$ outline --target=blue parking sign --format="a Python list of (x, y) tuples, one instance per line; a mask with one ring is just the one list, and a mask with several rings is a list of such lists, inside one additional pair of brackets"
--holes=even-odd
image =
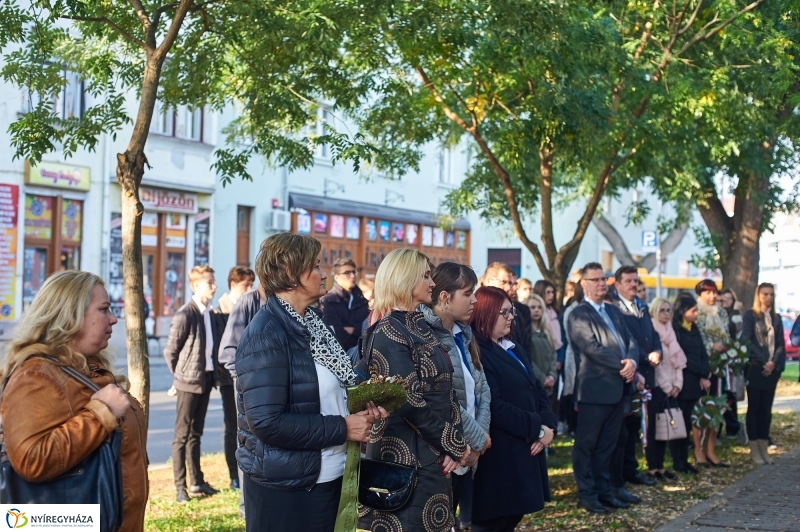
[(642, 231), (642, 252), (647, 253), (656, 252), (658, 247), (658, 235), (656, 231)]

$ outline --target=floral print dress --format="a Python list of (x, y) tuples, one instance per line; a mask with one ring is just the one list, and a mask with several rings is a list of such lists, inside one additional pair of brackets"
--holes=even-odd
[(370, 368), (371, 375), (388, 377), (399, 375), (406, 381), (408, 402), (373, 427), (366, 453), (369, 458), (418, 466), (417, 479), (410, 501), (397, 512), (382, 512), (359, 505), (359, 528), (377, 532), (449, 532), (454, 525), (450, 477), (442, 474), (442, 462), (447, 455), (459, 460), (466, 451), (466, 443), (463, 436), (459, 409), (452, 383), (452, 366), (445, 349), (436, 339), (422, 313), (394, 311), (380, 321), (375, 330)]

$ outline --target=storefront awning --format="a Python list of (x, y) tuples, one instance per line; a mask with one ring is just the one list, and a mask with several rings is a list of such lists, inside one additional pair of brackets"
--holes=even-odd
[[(289, 193), (289, 209), (300, 208), (310, 211), (355, 216), (364, 216), (377, 219), (434, 226), (439, 224), (439, 216), (434, 213), (397, 208), (389, 206), (366, 203), (337, 198), (331, 198), (295, 193)], [(470, 230), (470, 223), (463, 218), (456, 221), (453, 228), (460, 230)]]

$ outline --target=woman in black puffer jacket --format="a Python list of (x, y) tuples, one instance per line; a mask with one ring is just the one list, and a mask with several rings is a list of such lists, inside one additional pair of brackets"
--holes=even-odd
[(348, 414), (346, 386), (356, 382), (350, 361), (335, 338), (310, 305), (325, 293), (325, 273), (320, 270), (320, 243), (312, 238), (283, 232), (263, 241), (256, 263), (256, 271), (268, 298), (266, 305), (258, 312), (243, 334), (236, 353), (235, 367), (238, 382), (237, 397), (239, 444), (237, 461), (244, 474), (246, 528), (248, 532), (267, 529), (280, 532), (330, 532), (334, 530), (344, 471), (346, 441), (367, 442), (371, 425), (389, 414), (371, 404), (367, 411), (352, 415)]

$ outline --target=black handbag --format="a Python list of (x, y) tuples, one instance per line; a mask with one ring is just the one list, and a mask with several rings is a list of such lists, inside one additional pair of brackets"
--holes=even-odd
[[(122, 432), (116, 429), (101, 445), (86, 458), (70, 470), (49, 481), (43, 482), (28, 482), (16, 473), (8, 460), (4, 437), (0, 443), (0, 504), (34, 504), (38, 503), (59, 504), (100, 504), (100, 531), (105, 532), (115, 532), (121, 527), (123, 507), (122, 476), (120, 461), (120, 451), (122, 440)], [(41, 357), (58, 364), (60, 369), (95, 392), (100, 389), (97, 385), (74, 368), (62, 366), (52, 357)], [(0, 435), (2, 435), (2, 422), (0, 422)]]
[[(386, 461), (362, 458), (360, 464), (358, 494), (358, 499), (360, 504), (374, 510), (389, 512), (400, 510), (409, 502), (416, 484), (417, 472), (417, 465), (409, 466)], [(367, 366), (371, 357), (374, 337), (374, 333), (367, 338), (365, 351), (362, 355), (362, 360), (367, 360)], [(414, 432), (414, 446), (416, 449), (417, 436)], [(410, 344), (413, 350), (413, 342), (409, 336)]]

